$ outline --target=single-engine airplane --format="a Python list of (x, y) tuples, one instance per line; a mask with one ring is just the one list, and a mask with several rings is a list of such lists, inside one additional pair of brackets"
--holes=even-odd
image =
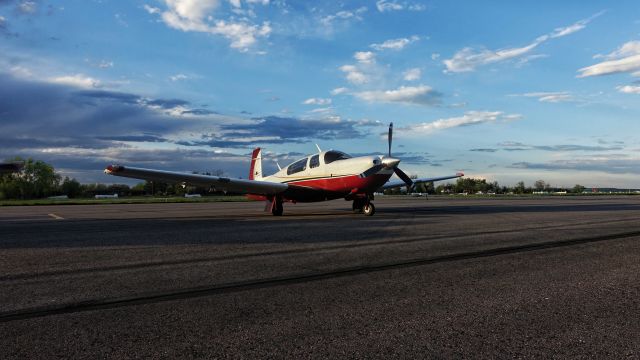
[[(279, 216), (283, 214), (283, 202), (316, 202), (343, 198), (348, 201), (353, 201), (352, 208), (354, 212), (370, 216), (376, 212), (372, 201), (376, 191), (405, 185), (410, 188), (418, 183), (431, 182), (462, 177), (462, 173), (444, 177), (412, 179), (397, 167), (401, 160), (391, 156), (391, 149), (394, 123), (390, 123), (388, 134), (388, 156), (379, 156), (375, 155), (354, 157), (340, 151), (333, 150), (323, 151), (305, 157), (292, 163), (270, 176), (263, 176), (261, 148), (253, 149), (248, 179), (241, 179), (138, 168), (120, 165), (110, 165), (103, 172), (112, 175), (147, 180), (187, 184), (203, 186), (216, 190), (247, 194), (250, 199), (266, 201), (265, 211), (271, 211), (273, 215)], [(388, 182), (394, 172), (401, 180)]]

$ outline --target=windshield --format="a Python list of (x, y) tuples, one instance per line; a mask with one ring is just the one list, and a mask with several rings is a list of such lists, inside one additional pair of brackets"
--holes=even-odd
[(328, 164), (335, 161), (348, 159), (352, 157), (351, 156), (345, 153), (339, 151), (335, 151), (331, 150), (333, 151), (327, 151), (324, 156), (324, 160), (325, 164)]

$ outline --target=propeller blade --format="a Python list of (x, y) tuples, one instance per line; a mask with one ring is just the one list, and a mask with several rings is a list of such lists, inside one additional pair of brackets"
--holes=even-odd
[(395, 167), (394, 170), (395, 174), (405, 182), (410, 189), (413, 185), (414, 184), (412, 180), (401, 170), (397, 167)]
[(359, 175), (361, 178), (365, 178), (371, 175), (375, 174), (384, 168), (384, 167), (381, 163), (380, 165), (376, 165), (368, 169), (364, 172)]
[(389, 126), (388, 137), (388, 156), (391, 157), (391, 151), (393, 132), (393, 123), (391, 122)]

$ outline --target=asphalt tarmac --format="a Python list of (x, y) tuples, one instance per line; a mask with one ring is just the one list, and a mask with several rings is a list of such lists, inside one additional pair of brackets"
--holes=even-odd
[(417, 198), (380, 198), (375, 201), (377, 212), (372, 218), (350, 213), (350, 202), (336, 201), (313, 204), (285, 204), (285, 215), (277, 218), (263, 212), (261, 203), (216, 203), (0, 207), (0, 358), (333, 358), (640, 358), (640, 196), (630, 197), (562, 197), (503, 199)]

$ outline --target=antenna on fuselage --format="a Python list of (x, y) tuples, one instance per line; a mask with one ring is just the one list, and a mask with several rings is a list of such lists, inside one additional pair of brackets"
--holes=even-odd
[(319, 152), (323, 152), (322, 151), (318, 144), (315, 144), (315, 145), (317, 148)]
[(279, 170), (283, 170), (282, 169), (279, 163), (277, 162), (279, 161), (275, 161), (277, 166)]

